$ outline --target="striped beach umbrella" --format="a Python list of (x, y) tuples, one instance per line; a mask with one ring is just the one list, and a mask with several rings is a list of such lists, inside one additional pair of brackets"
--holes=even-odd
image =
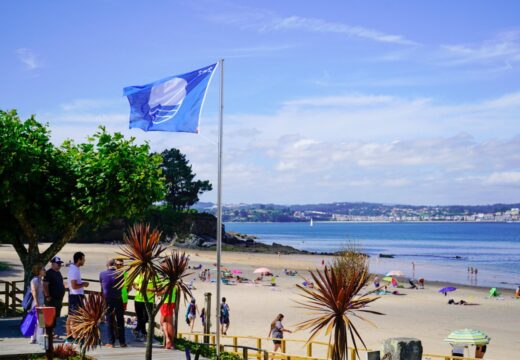
[(472, 329), (463, 329), (459, 330), (456, 330), (450, 333), (448, 337), (444, 341), (451, 344), (464, 345), (485, 345), (490, 342), (491, 338), (481, 331)]

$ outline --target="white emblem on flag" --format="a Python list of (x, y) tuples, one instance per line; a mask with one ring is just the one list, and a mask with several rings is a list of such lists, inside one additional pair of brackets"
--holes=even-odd
[(149, 114), (154, 124), (159, 124), (169, 120), (177, 114), (185, 98), (187, 82), (181, 78), (175, 78), (155, 86), (151, 90), (148, 104), (150, 108)]

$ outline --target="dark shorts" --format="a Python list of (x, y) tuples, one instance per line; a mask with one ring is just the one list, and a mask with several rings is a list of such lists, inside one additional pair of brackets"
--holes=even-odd
[(273, 343), (276, 344), (280, 344), (283, 342), (280, 340), (273, 340)]
[(230, 324), (230, 320), (229, 317), (221, 317), (220, 319), (220, 323), (223, 325), (228, 325)]
[(70, 314), (78, 309), (83, 303), (84, 295), (73, 294), (69, 294), (69, 298), (68, 313)]

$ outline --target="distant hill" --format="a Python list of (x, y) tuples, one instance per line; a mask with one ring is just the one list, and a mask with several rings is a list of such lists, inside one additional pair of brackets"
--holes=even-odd
[[(337, 202), (333, 203), (285, 205), (269, 204), (224, 204), (223, 209), (223, 221), (244, 221), (261, 222), (270, 221), (274, 222), (307, 221), (311, 218), (320, 221), (371, 221), (375, 220), (392, 221), (517, 221), (520, 203), (510, 204), (466, 205), (432, 206), (425, 206), (398, 204), (390, 204), (359, 202)], [(207, 212), (215, 214), (216, 210), (215, 204), (207, 202), (196, 204), (193, 208), (203, 212)]]

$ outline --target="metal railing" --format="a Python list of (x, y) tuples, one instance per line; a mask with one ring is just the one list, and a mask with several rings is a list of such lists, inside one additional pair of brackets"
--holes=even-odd
[[(231, 342), (220, 346), (231, 348), (230, 352), (242, 356), (244, 360), (250, 359), (265, 360), (266, 352), (269, 359), (292, 360), (324, 360), (329, 359), (332, 352), (332, 344), (320, 341), (310, 341), (299, 339), (277, 339), (265, 337), (243, 336), (221, 335), (223, 343), (227, 340)], [(190, 333), (185, 333), (179, 332), (177, 337), (186, 339), (196, 343), (216, 346), (216, 334)], [(480, 360), (472, 357), (458, 357), (449, 355), (423, 354), (422, 360), (435, 360), (439, 359), (446, 360)], [(357, 360), (365, 358), (361, 355), (373, 350), (360, 348), (356, 349), (348, 347), (349, 356), (348, 360)], [(280, 352), (278, 353), (262, 349), (262, 345), (273, 340), (277, 340), (281, 341)], [(300, 348), (305, 351), (305, 355), (301, 354), (296, 354), (287, 351), (287, 344), (301, 345)], [(257, 346), (247, 346), (239, 345), (239, 340), (243, 343), (253, 343)], [(245, 347), (252, 351), (251, 352), (238, 350)], [(315, 348), (321, 348), (321, 352), (318, 350)], [(320, 353), (318, 357), (317, 351)]]

